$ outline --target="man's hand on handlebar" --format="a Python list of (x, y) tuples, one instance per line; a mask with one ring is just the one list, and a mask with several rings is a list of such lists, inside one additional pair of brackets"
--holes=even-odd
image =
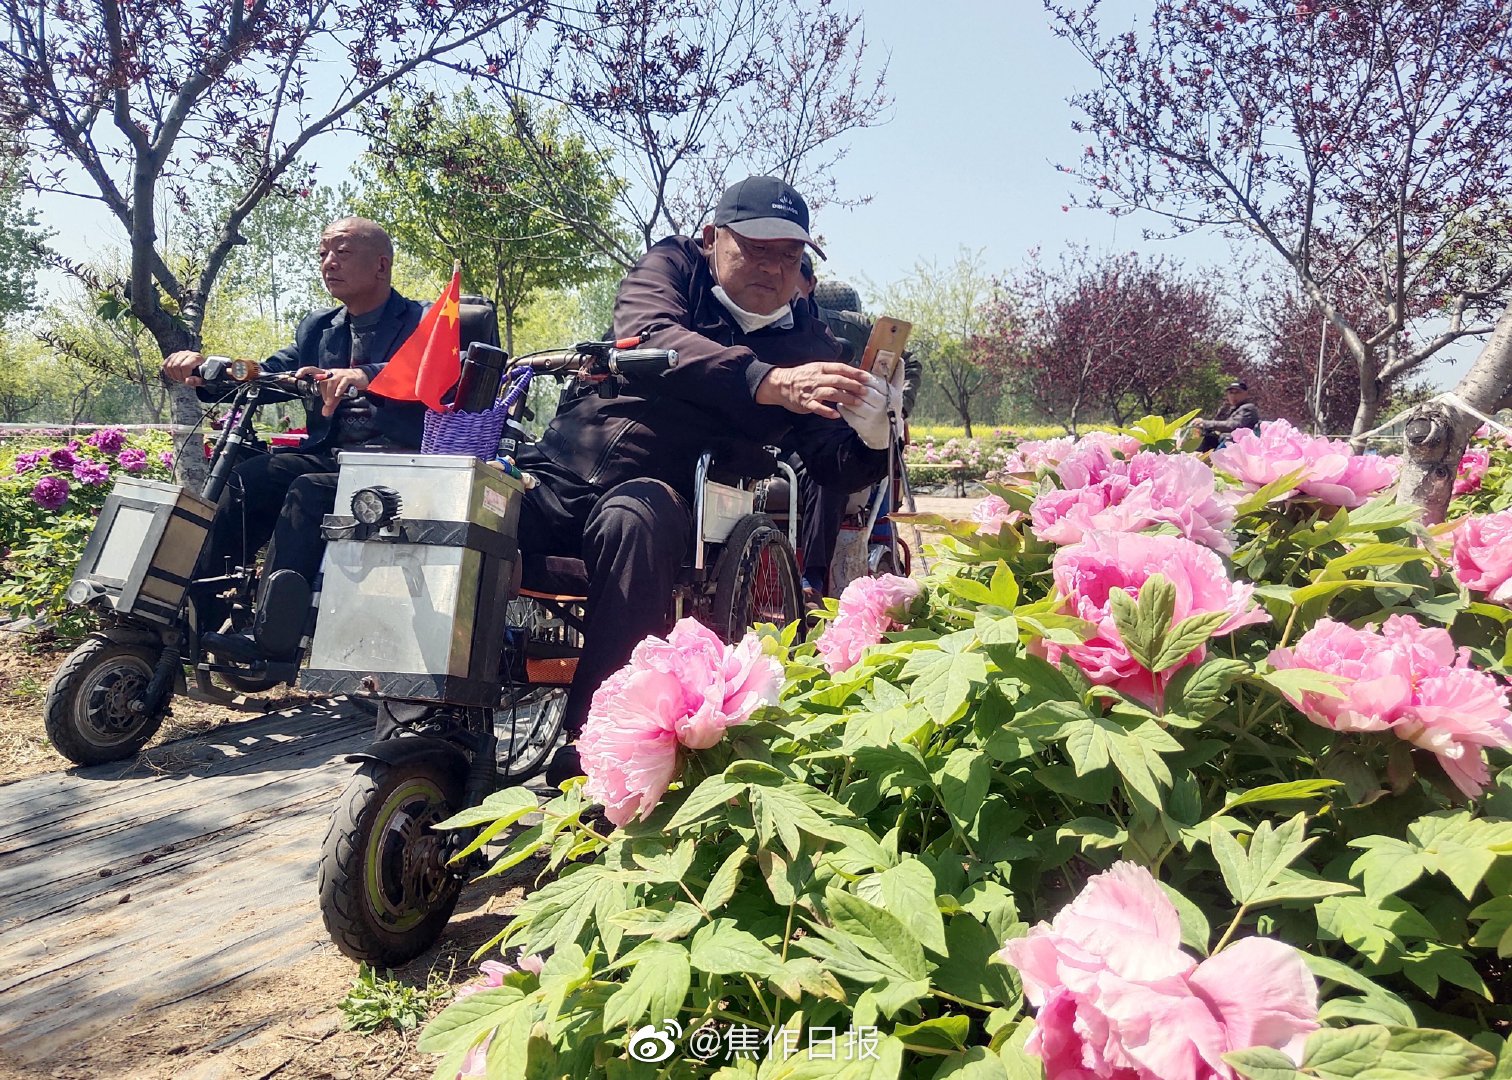
[(356, 397), (366, 390), (369, 381), (365, 372), (359, 368), (345, 368), (325, 369), (314, 366), (304, 366), (295, 371), (295, 379), (315, 379), (323, 400), (322, 415), (328, 417), (332, 415), (342, 400)]
[(204, 360), (204, 356), (200, 352), (189, 350), (175, 352), (164, 359), (161, 371), (162, 375), (172, 382), (197, 387), (205, 385), (205, 381), (197, 375), (197, 370)]
[(824, 361), (808, 363), (794, 367), (773, 369), (757, 387), (755, 399), (758, 404), (777, 405), (797, 414), (814, 413), (832, 419), (840, 419), (840, 413), (833, 407), (842, 404), (852, 408), (862, 406), (870, 383), (867, 374), (845, 363)]

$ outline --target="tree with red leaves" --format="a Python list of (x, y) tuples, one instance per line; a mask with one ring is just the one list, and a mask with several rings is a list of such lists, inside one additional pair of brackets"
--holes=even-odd
[(1044, 0), (1054, 26), (1096, 69), (1102, 86), (1072, 99), (1085, 118), (1075, 126), (1088, 139), (1083, 158), (1064, 169), (1084, 181), (1089, 205), (1121, 213), (1141, 208), (1163, 216), (1176, 232), (1207, 228), (1257, 239), (1282, 259), (1306, 296), (1328, 321), (1357, 368), (1359, 393), (1350, 428), (1357, 436), (1375, 426), (1388, 393), (1451, 342), (1488, 333), (1512, 281), (1512, 43), (1504, 0), (1160, 0), (1142, 32), (1105, 33), (1098, 0), (1067, 6)]
[(1151, 413), (1179, 414), (1215, 401), (1224, 382), (1242, 367), (1245, 359), (1232, 341), (1236, 321), (1217, 288), (1205, 279), (1185, 275), (1163, 258), (1146, 260), (1135, 254), (1094, 256), (1084, 249), (1065, 254), (1057, 267), (1047, 267), (1037, 255), (998, 293), (986, 316), (986, 330), (974, 344), (985, 366), (1002, 374), (1014, 394), (1074, 435), (1084, 423), (1109, 420), (1119, 425)]

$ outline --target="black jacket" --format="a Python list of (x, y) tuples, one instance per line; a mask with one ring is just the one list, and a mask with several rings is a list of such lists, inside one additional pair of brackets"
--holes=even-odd
[(612, 325), (615, 337), (645, 336), (644, 347), (676, 349), (678, 364), (664, 375), (641, 384), (627, 383), (618, 398), (606, 399), (582, 390), (567, 399), (537, 445), (544, 455), (590, 484), (603, 490), (640, 476), (660, 479), (690, 497), (697, 456), (725, 441), (745, 446), (778, 445), (796, 451), (819, 483), (855, 490), (874, 482), (886, 473), (887, 453), (867, 449), (846, 423), (755, 403), (756, 386), (773, 368), (840, 359), (841, 348), (805, 304), (794, 305), (794, 325), (789, 329), (766, 328), (746, 335), (711, 293), (716, 282), (701, 247), (687, 237), (672, 237), (658, 243), (632, 268), (619, 286)]
[[(293, 343), (269, 357), (261, 367), (269, 372), (291, 372), (306, 366), (334, 369), (350, 367), (351, 335), (345, 305), (310, 313), (299, 323)], [(382, 358), (360, 366), (370, 379), (377, 374), (418, 325), (425, 306), (391, 290), (371, 344), (372, 355)], [(374, 394), (368, 396), (374, 407), (374, 425), (381, 436), (402, 447), (419, 448), (425, 407), (419, 402), (399, 402)], [(336, 416), (323, 417), (317, 407), (307, 409), (307, 437), (302, 449), (313, 451), (329, 447), (336, 428)]]
[(1261, 422), (1261, 418), (1257, 405), (1250, 401), (1246, 401), (1232, 407), (1226, 404), (1220, 408), (1215, 419), (1204, 424), (1205, 430), (1217, 432), (1232, 432), (1241, 428), (1248, 428), (1258, 432)]

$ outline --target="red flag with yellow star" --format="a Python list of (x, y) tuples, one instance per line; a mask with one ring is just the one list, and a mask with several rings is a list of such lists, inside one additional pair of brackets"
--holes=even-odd
[(459, 316), (460, 268), (456, 268), (449, 284), (435, 303), (430, 307), (414, 330), (370, 384), (369, 389), (385, 397), (405, 401), (421, 401), (434, 411), (444, 411), (441, 396), (454, 387), (460, 376), (460, 339)]

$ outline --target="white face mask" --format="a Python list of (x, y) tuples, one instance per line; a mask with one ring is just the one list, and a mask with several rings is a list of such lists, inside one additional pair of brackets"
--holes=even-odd
[(790, 304), (785, 304), (772, 313), (764, 315), (749, 312), (737, 305), (729, 296), (722, 286), (717, 285), (711, 290), (712, 294), (731, 315), (746, 334), (785, 320), (791, 324), (792, 316)]

